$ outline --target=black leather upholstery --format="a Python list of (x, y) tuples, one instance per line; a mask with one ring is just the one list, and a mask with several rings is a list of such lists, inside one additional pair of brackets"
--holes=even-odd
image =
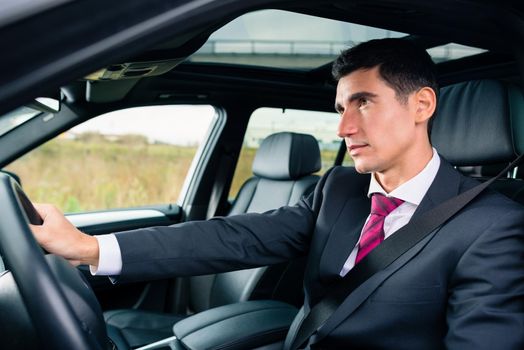
[(458, 170), (465, 175), (472, 177), (493, 177), (497, 175), (501, 171), (510, 163), (508, 162), (504, 163), (500, 163), (478, 166), (465, 166), (457, 167)]
[[(316, 139), (310, 135), (284, 132), (271, 135), (264, 140), (256, 155), (253, 166), (254, 176), (243, 185), (230, 211), (230, 215), (251, 212), (262, 212), (282, 206), (295, 204), (301, 197), (314, 189), (319, 177), (311, 174), (321, 168), (320, 151)], [(190, 277), (190, 296), (189, 307), (196, 313), (214, 307), (248, 300), (252, 298), (272, 298), (286, 301), (295, 304), (301, 304), (303, 299), (302, 292), (303, 263), (293, 262), (289, 264), (236, 271), (213, 275)], [(172, 326), (186, 315), (163, 314), (138, 310), (115, 310), (104, 313), (109, 332), (115, 336), (120, 344), (127, 342), (124, 346), (137, 347), (172, 336)]]
[[(321, 168), (320, 152), (317, 140), (311, 135), (287, 132), (281, 132), (267, 137), (262, 143), (255, 157), (253, 164), (253, 173), (256, 175), (245, 182), (235, 200), (229, 214), (234, 215), (252, 212), (264, 212), (281, 206), (295, 204), (304, 194), (311, 193), (319, 179), (318, 175), (310, 175)], [(302, 297), (301, 282), (302, 272), (300, 264), (293, 263), (287, 266), (263, 267), (204, 276), (192, 277), (190, 281), (190, 306), (194, 311), (198, 312), (214, 307), (250, 299), (255, 292), (258, 298), (270, 297), (296, 304), (302, 303)], [(271, 289), (264, 288), (266, 292), (260, 294), (261, 282), (265, 276), (273, 276)], [(295, 288), (290, 288), (284, 292), (280, 286), (284, 281), (295, 280)], [(271, 166), (277, 170), (271, 171)], [(267, 286), (271, 282), (265, 281)]]
[(123, 310), (114, 310), (105, 312), (104, 317), (108, 326), (108, 336), (118, 345), (118, 349), (125, 349), (131, 347), (136, 347), (162, 339), (172, 335), (172, 330), (173, 324), (184, 318), (185, 316), (129, 309)]
[(263, 178), (277, 180), (294, 180), (317, 171), (321, 169), (320, 152), (317, 140), (311, 135), (293, 133), (289, 132), (283, 132), (270, 135), (264, 139), (255, 157), (253, 164), (253, 173), (257, 176)]
[(250, 212), (262, 212), (285, 205), (296, 203), (301, 197), (315, 186), (319, 178), (314, 175), (307, 175), (295, 180), (283, 180), (277, 181), (265, 178), (258, 177), (254, 177), (245, 182), (228, 215), (233, 215)]
[(233, 304), (215, 308), (195, 315), (176, 323), (173, 328), (173, 332), (179, 341), (188, 349), (226, 349), (230, 350), (251, 349), (261, 346), (281, 341), (285, 336), (290, 325), (297, 313), (298, 309), (285, 303), (267, 300), (263, 301), (253, 301)]
[[(519, 154), (524, 151), (523, 143), (524, 133), (524, 96), (521, 89), (511, 84), (490, 80), (482, 80), (463, 83), (443, 88), (439, 103), (440, 107), (435, 122), (432, 134), (432, 140), (439, 153), (455, 165), (463, 165), (467, 167), (458, 167), (467, 175), (475, 177), (482, 181), (496, 175)], [(495, 190), (524, 205), (524, 181), (520, 179), (502, 178), (493, 183), (490, 187)], [(519, 169), (524, 168), (524, 164), (520, 164)]]
[(508, 162), (515, 158), (516, 152), (522, 149), (521, 131), (520, 119), (524, 103), (522, 92), (514, 86), (499, 81), (489, 80), (478, 80), (454, 85), (442, 88), (438, 110), (435, 118), (431, 137), (433, 145), (438, 149), (440, 154), (454, 165), (461, 166), (472, 166)]

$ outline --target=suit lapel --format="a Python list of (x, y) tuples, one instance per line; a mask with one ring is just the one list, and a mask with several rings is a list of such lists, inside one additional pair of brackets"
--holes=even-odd
[(370, 209), (370, 201), (365, 195), (348, 199), (336, 222), (333, 226), (320, 259), (319, 274), (323, 283), (328, 283), (340, 277), (339, 273), (352, 250), (358, 241), (361, 231)]
[[(385, 269), (376, 273), (351, 293), (351, 297), (346, 298), (345, 300), (311, 339), (312, 344), (319, 341), (333, 330), (337, 326), (351, 315), (382, 283), (386, 279), (408, 262), (421, 251), (436, 233), (438, 229), (431, 233), (401, 256)], [(446, 200), (455, 196), (459, 193), (461, 180), (461, 176), (451, 165), (441, 158), (441, 164), (434, 180), (413, 216), (414, 217), (418, 216)]]
[(459, 194), (461, 179), (461, 175), (445, 160), (441, 157), (441, 164), (433, 182), (429, 188), (426, 194), (417, 208), (412, 218), (417, 217), (423, 213), (433, 208), (437, 205)]
[[(330, 231), (319, 262), (319, 274), (322, 282), (328, 284), (339, 278), (339, 274), (350, 253), (357, 243), (363, 226), (369, 213), (370, 207), (370, 201), (367, 195), (368, 185), (359, 190), (357, 194), (348, 195), (342, 208)], [(365, 177), (366, 184), (369, 184), (369, 178)]]

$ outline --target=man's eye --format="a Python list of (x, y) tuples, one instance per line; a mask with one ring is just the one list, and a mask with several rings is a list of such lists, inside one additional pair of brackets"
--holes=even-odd
[(364, 98), (360, 98), (358, 102), (358, 104), (359, 108), (368, 105), (369, 101), (368, 99)]

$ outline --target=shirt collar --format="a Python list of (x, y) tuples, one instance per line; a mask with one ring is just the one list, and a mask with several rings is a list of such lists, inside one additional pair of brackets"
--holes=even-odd
[(428, 190), (438, 171), (440, 164), (440, 158), (436, 150), (433, 147), (433, 155), (431, 159), (427, 164), (422, 171), (412, 178), (404, 183), (388, 194), (382, 187), (375, 178), (374, 174), (372, 174), (368, 193), (368, 198), (374, 193), (380, 193), (384, 195), (394, 197), (418, 206)]

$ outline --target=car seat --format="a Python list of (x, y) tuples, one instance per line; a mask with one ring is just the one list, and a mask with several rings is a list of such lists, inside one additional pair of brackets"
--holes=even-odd
[[(251, 212), (263, 212), (283, 206), (296, 204), (301, 197), (312, 192), (320, 176), (312, 174), (321, 169), (320, 151), (317, 140), (311, 135), (287, 132), (282, 132), (271, 135), (264, 139), (255, 157), (252, 168), (254, 175), (243, 184), (232, 206), (229, 215), (234, 215)], [(299, 305), (303, 302), (302, 286), (304, 262), (298, 260), (291, 263), (268, 267), (263, 267), (189, 278), (189, 307), (194, 313), (218, 306), (253, 299), (276, 299)], [(172, 326), (187, 315), (153, 312), (136, 309), (107, 310), (104, 314), (110, 337), (126, 344), (130, 347), (137, 347), (172, 336)]]

